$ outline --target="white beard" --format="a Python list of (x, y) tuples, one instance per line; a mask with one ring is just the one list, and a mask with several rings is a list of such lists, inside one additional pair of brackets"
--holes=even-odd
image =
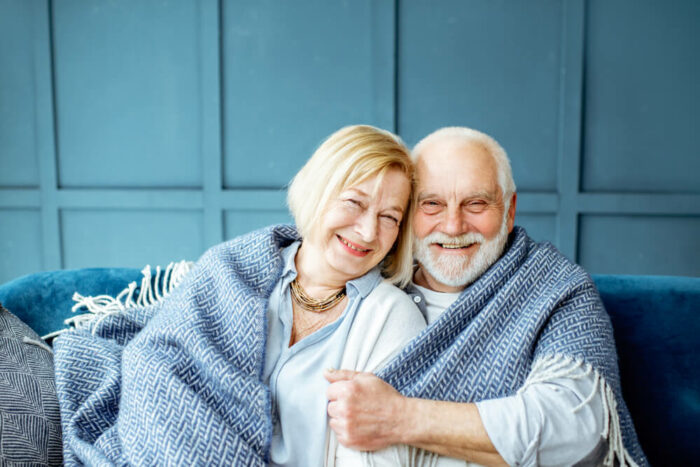
[[(498, 260), (504, 249), (508, 236), (507, 219), (505, 215), (499, 232), (493, 239), (486, 240), (484, 236), (477, 232), (471, 232), (455, 237), (439, 232), (433, 233), (422, 239), (414, 238), (414, 257), (420, 264), (434, 279), (443, 284), (452, 287), (464, 287), (472, 283), (479, 277), (494, 263)], [(459, 256), (447, 254), (442, 255), (433, 253), (430, 249), (431, 243), (443, 243), (467, 245), (474, 243), (478, 243), (477, 251), (469, 256)]]

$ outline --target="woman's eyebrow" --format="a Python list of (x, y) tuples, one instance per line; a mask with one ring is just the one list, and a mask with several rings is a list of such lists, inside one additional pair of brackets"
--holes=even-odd
[(396, 211), (402, 214), (403, 214), (404, 210), (402, 207), (398, 206), (392, 206), (383, 210), (383, 212), (392, 211)]
[(369, 195), (363, 191), (353, 187), (350, 187), (343, 191), (346, 191), (344, 192), (351, 191), (352, 191), (360, 195), (365, 197), (369, 197)]

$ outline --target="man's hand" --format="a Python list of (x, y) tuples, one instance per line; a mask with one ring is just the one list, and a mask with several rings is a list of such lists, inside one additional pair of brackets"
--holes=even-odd
[(340, 443), (349, 448), (365, 451), (374, 451), (396, 444), (408, 444), (451, 457), (459, 458), (485, 465), (507, 465), (489, 439), (475, 404), (437, 401), (404, 397), (388, 384), (371, 373), (361, 373), (348, 370), (326, 370), (324, 376), (331, 383), (327, 390), (329, 423)]
[(371, 373), (362, 373), (349, 370), (326, 370), (324, 376), (331, 383), (327, 390), (329, 425), (334, 431), (339, 442), (346, 447), (366, 451), (372, 451), (403, 442), (400, 431), (403, 419), (406, 415), (406, 398), (385, 382)]

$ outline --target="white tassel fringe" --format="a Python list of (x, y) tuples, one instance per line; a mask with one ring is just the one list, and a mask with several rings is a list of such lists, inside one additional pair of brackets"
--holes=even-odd
[(23, 342), (40, 348), (52, 354), (53, 354), (52, 348), (48, 346), (45, 342), (32, 339), (27, 336), (23, 336), (22, 341)]
[(594, 382), (592, 391), (578, 406), (573, 409), (574, 413), (582, 409), (600, 392), (604, 411), (604, 428), (601, 436), (608, 440), (609, 447), (604, 462), (604, 466), (613, 466), (617, 457), (620, 467), (624, 467), (628, 465), (632, 467), (639, 467), (624, 447), (623, 443), (619, 417), (617, 411), (617, 402), (612, 390), (597, 370), (593, 369), (591, 365), (569, 357), (558, 355), (549, 355), (538, 359), (533, 365), (530, 373), (525, 383), (518, 391), (519, 394), (531, 385), (548, 381), (559, 378), (581, 379), (594, 373)]
[[(84, 296), (75, 291), (72, 299), (76, 302), (72, 309), (73, 313), (84, 307), (88, 312), (64, 320), (65, 325), (72, 325), (77, 329), (88, 327), (95, 328), (100, 322), (109, 316), (137, 306), (147, 306), (157, 303), (167, 296), (173, 289), (179, 285), (184, 277), (192, 268), (194, 263), (185, 260), (177, 262), (171, 262), (163, 272), (160, 266), (155, 267), (155, 280), (152, 281), (152, 274), (150, 265), (146, 265), (142, 271), (142, 278), (138, 297), (134, 298), (137, 282), (132, 282), (115, 297), (107, 295)], [(61, 334), (69, 329), (63, 329), (41, 337), (46, 340)]]

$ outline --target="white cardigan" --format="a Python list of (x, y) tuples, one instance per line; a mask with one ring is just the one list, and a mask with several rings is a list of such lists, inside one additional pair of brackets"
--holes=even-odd
[[(426, 326), (425, 318), (409, 296), (398, 288), (386, 282), (381, 282), (360, 304), (351, 327), (339, 368), (372, 373), (386, 363)], [(342, 452), (344, 458), (350, 456), (343, 465), (363, 465), (363, 453), (346, 448), (339, 444), (333, 431), (327, 428), (326, 443), (326, 465), (330, 467), (336, 466), (336, 455)]]

